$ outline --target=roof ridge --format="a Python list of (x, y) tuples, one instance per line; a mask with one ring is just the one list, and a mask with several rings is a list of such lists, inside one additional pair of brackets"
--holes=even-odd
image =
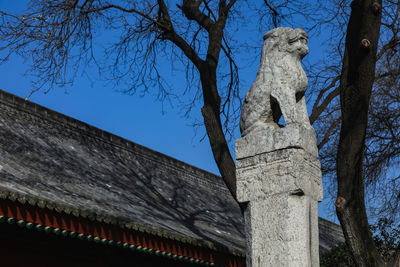
[[(79, 131), (93, 138), (99, 139), (108, 144), (133, 153), (137, 153), (148, 158), (150, 157), (161, 159), (172, 167), (179, 168), (187, 173), (197, 174), (190, 176), (204, 183), (204, 179), (217, 186), (219, 185), (218, 180), (222, 178), (217, 175), (177, 159), (139, 144), (127, 139), (94, 126), (43, 106), (0, 89), (0, 102), (20, 111), (30, 114), (44, 120), (55, 122), (58, 124), (62, 123), (62, 127), (67, 127), (71, 130), (75, 131)], [(202, 174), (200, 180), (198, 174)], [(225, 188), (219, 188), (223, 190)]]

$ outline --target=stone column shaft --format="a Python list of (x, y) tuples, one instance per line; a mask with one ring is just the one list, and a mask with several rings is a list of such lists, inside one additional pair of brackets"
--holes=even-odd
[[(322, 185), (320, 163), (317, 158), (317, 153), (315, 145), (315, 134), (313, 128), (307, 129), (298, 127), (293, 129), (280, 129), (259, 134), (251, 134), (237, 140), (236, 144), (237, 172), (237, 197), (240, 202), (248, 202), (245, 214), (245, 225), (247, 248), (247, 267), (296, 267), (319, 266), (318, 211), (318, 201), (322, 201)], [(282, 138), (289, 132), (296, 133), (288, 139)], [(301, 139), (302, 136), (307, 136), (312, 139), (309, 143), (307, 138)], [(302, 132), (307, 135), (296, 134)]]

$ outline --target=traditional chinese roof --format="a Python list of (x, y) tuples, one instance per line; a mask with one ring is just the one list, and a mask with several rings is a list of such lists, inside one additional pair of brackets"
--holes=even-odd
[[(81, 225), (90, 222), (101, 225), (103, 232), (112, 232), (115, 227), (137, 234), (141, 233), (215, 251), (219, 251), (244, 258), (245, 245), (242, 217), (238, 206), (223, 183), (220, 177), (74, 119), (8, 93), (0, 90), (0, 199), (17, 205), (20, 213), (29, 214), (31, 221), (26, 221), (7, 215), (4, 208), (0, 218), (6, 218), (26, 224), (33, 223), (40, 228), (48, 227), (65, 232), (83, 234), (84, 227), (67, 227), (69, 223), (57, 223), (46, 226), (46, 220), (39, 221), (32, 219), (41, 217), (32, 215), (38, 213), (42, 210), (54, 217), (53, 223), (59, 221), (56, 217), (60, 216), (72, 220), (79, 218)], [(120, 242), (131, 245), (126, 239), (104, 234), (90, 234), (91, 238), (97, 238), (106, 242)], [(327, 231), (322, 237), (321, 246), (325, 243), (330, 247), (332, 236)]]

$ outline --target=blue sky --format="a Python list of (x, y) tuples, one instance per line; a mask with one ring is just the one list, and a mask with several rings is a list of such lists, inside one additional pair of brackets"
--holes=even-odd
[[(153, 95), (136, 95), (130, 96), (117, 92), (113, 85), (100, 80), (95, 69), (88, 68), (88, 72), (93, 80), (89, 80), (83, 75), (78, 75), (73, 85), (68, 87), (66, 94), (64, 88), (55, 88), (46, 94), (41, 91), (31, 95), (30, 100), (39, 104), (117, 135), (195, 166), (217, 174), (218, 172), (207, 138), (200, 142), (206, 131), (202, 127), (192, 128), (193, 120), (184, 117), (178, 103), (165, 103), (164, 107)], [(15, 55), (5, 64), (0, 67), (0, 89), (25, 98), (32, 89), (30, 83), (32, 78), (25, 75), (29, 62)], [(249, 88), (255, 77), (258, 66), (258, 59), (255, 64), (246, 66), (241, 72), (242, 94)], [(170, 65), (166, 63), (165, 70), (168, 76), (168, 80), (174, 87), (185, 88), (185, 82), (183, 73), (169, 71)], [(0, 9), (17, 10), (24, 8), (24, 1), (12, 1), (0, 0)], [(321, 54), (320, 41), (311, 39), (309, 44), (310, 48), (309, 60), (318, 58)], [(328, 215), (327, 208), (328, 202), (324, 201), (320, 206), (320, 215), (333, 221), (334, 217)], [(192, 117), (201, 120), (200, 108), (199, 107), (192, 112)], [(243, 33), (243, 38), (250, 38), (247, 33)], [(236, 139), (240, 136), (237, 128)]]

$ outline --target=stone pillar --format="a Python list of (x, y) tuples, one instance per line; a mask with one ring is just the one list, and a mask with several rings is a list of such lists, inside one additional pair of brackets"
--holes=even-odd
[(247, 267), (296, 267), (319, 266), (318, 205), (318, 201), (322, 201), (322, 185), (320, 165), (316, 143), (316, 136), (313, 128), (298, 124), (292, 124), (283, 128), (261, 127), (253, 131), (236, 141), (236, 159), (237, 197), (240, 202), (249, 202), (244, 214), (247, 251)]

